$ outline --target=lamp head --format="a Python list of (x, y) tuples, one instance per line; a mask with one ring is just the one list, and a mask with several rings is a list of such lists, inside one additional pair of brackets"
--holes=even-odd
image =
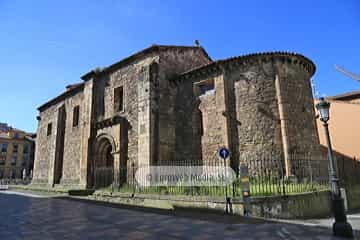
[(320, 101), (316, 104), (316, 108), (319, 112), (320, 116), (320, 120), (324, 122), (325, 124), (329, 119), (329, 114), (330, 104), (331, 103), (327, 102), (323, 97), (319, 99)]

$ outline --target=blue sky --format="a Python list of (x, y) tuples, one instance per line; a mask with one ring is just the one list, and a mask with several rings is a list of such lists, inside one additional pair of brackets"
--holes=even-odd
[(0, 99), (1, 103), (0, 122), (6, 122), (15, 127), (29, 131), (36, 131), (37, 123), (36, 119), (38, 106), (61, 93), (67, 84), (80, 81), (81, 75), (98, 66), (106, 66), (152, 44), (192, 45), (195, 38), (199, 39), (201, 44), (214, 60), (254, 52), (282, 50), (301, 53), (313, 60), (317, 66), (317, 71), (314, 77), (315, 84), (320, 94), (327, 96), (360, 89), (360, 83), (342, 75), (334, 70), (334, 64), (338, 64), (360, 75), (360, 1), (334, 1), (330, 0), (318, 1), (205, 1), (173, 1), (123, 1), (34, 1), (0, 0), (0, 78), (1, 88)]

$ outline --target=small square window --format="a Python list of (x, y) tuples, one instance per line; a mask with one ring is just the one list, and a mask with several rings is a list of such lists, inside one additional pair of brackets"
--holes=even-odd
[(208, 80), (202, 81), (201, 82), (195, 83), (196, 89), (197, 94), (199, 95), (203, 95), (214, 94), (215, 92), (215, 87), (214, 80), (212, 79)]
[(51, 135), (52, 127), (52, 123), (49, 123), (47, 126), (47, 136), (50, 136)]
[(75, 106), (73, 110), (73, 127), (78, 126), (79, 122), (79, 106)]
[(124, 103), (123, 98), (124, 98), (123, 94), (124, 94), (123, 88), (122, 86), (114, 89), (114, 111), (116, 112), (120, 112), (124, 110)]

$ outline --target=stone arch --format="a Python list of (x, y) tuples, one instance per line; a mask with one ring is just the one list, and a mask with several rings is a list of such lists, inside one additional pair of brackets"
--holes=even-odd
[(112, 184), (114, 180), (114, 157), (113, 155), (116, 150), (116, 145), (113, 137), (107, 134), (101, 134), (96, 138), (95, 145), (95, 154), (93, 159), (94, 175), (94, 187), (97, 188), (106, 187)]
[(98, 166), (102, 164), (102, 165), (106, 165), (107, 155), (110, 156), (109, 154), (113, 155), (112, 154), (116, 151), (116, 145), (114, 140), (113, 137), (107, 134), (101, 134), (96, 138), (95, 145), (95, 153), (94, 166)]

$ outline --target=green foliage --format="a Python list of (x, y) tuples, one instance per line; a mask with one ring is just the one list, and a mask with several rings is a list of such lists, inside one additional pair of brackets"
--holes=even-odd
[[(226, 192), (230, 196), (238, 197), (242, 196), (242, 187), (239, 179), (227, 187), (223, 186), (152, 186), (148, 187), (134, 186), (130, 184), (124, 184), (117, 188), (112, 188), (111, 186), (101, 189), (104, 191), (117, 192), (121, 193), (150, 194), (171, 195), (180, 196), (205, 196), (220, 197), (225, 196)], [(266, 196), (287, 195), (319, 191), (328, 189), (327, 185), (312, 182), (308, 183), (298, 183), (287, 180), (281, 181), (273, 179), (262, 179), (250, 178), (250, 192), (251, 196)]]

